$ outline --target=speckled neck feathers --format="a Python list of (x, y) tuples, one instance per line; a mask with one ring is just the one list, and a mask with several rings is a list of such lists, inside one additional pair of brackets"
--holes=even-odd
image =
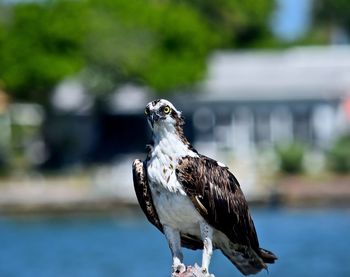
[(152, 153), (156, 150), (160, 151), (162, 154), (166, 155), (175, 159), (188, 155), (193, 156), (196, 152), (189, 143), (183, 133), (182, 128), (176, 126), (168, 125), (162, 128), (158, 127), (154, 128), (153, 135), (153, 146)]
[(148, 164), (148, 173), (150, 178), (153, 182), (163, 186), (165, 188), (170, 191), (184, 193), (180, 185), (176, 180), (175, 169), (178, 163), (178, 160), (186, 156), (196, 157), (198, 152), (191, 150), (193, 149), (184, 136), (181, 126), (168, 125), (162, 126), (156, 126), (153, 130), (153, 146), (150, 150)]

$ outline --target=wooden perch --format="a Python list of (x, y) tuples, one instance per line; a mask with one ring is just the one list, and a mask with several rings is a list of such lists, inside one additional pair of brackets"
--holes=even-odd
[(173, 273), (171, 277), (216, 277), (212, 274), (203, 273), (200, 267), (196, 264), (193, 266), (188, 266), (184, 272), (178, 273)]

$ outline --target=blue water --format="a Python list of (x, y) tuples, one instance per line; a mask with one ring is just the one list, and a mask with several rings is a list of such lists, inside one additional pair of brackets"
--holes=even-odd
[[(162, 235), (142, 217), (105, 216), (30, 217), (20, 218), (0, 217), (0, 277), (32, 276), (63, 277), (69, 276), (98, 277), (110, 276), (141, 277), (165, 277), (170, 275), (170, 252)], [(253, 210), (253, 216), (260, 239), (261, 246), (273, 251), (280, 257), (276, 264), (270, 266), (269, 273), (263, 272), (258, 275), (271, 277), (278, 276), (291, 277), (316, 276), (339, 277), (350, 276), (350, 210), (342, 210)], [(210, 270), (218, 277), (242, 276), (219, 251), (215, 251)], [(201, 260), (201, 252), (185, 250), (185, 262), (192, 264)]]

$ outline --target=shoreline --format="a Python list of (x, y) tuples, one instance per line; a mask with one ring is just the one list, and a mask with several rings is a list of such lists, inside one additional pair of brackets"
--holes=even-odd
[[(136, 216), (143, 215), (138, 203), (123, 202), (118, 199), (101, 199), (96, 201), (81, 201), (66, 203), (38, 203), (34, 204), (14, 203), (0, 204), (0, 216), (26, 216), (45, 215), (49, 216), (84, 215), (110, 215), (110, 214), (126, 216)], [(319, 199), (317, 201), (307, 202), (300, 201), (292, 203), (286, 203), (264, 200), (258, 200), (248, 201), (249, 209), (271, 209), (275, 210), (284, 209), (313, 209), (317, 210), (328, 209), (350, 209), (350, 198), (342, 201)]]
[[(99, 191), (88, 183), (74, 182), (61, 179), (59, 182), (48, 180), (45, 184), (36, 182), (33, 180), (24, 184), (20, 182), (13, 183), (9, 182), (0, 184), (0, 216), (5, 215), (38, 215), (43, 214), (52, 215), (97, 214), (133, 215), (142, 213), (138, 205), (132, 186), (130, 186), (128, 193), (123, 192), (123, 197), (115, 191), (112, 193), (109, 191)], [(278, 185), (274, 186), (263, 194), (258, 194), (247, 198), (249, 207), (253, 208), (270, 208), (274, 209), (285, 208), (321, 209), (326, 208), (346, 208), (350, 207), (350, 176), (338, 176), (322, 180), (306, 178), (305, 176), (289, 176), (278, 179)]]

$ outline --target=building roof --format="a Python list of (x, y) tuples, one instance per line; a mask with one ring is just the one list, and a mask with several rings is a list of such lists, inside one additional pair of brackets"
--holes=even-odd
[(197, 100), (203, 102), (214, 101), (280, 100), (328, 99), (338, 99), (343, 97), (350, 92), (350, 46), (330, 46), (328, 47), (302, 47), (292, 48), (281, 51), (266, 51), (232, 52), (224, 51), (215, 53), (209, 60), (208, 75), (206, 79), (199, 87), (200, 93), (196, 96)]

